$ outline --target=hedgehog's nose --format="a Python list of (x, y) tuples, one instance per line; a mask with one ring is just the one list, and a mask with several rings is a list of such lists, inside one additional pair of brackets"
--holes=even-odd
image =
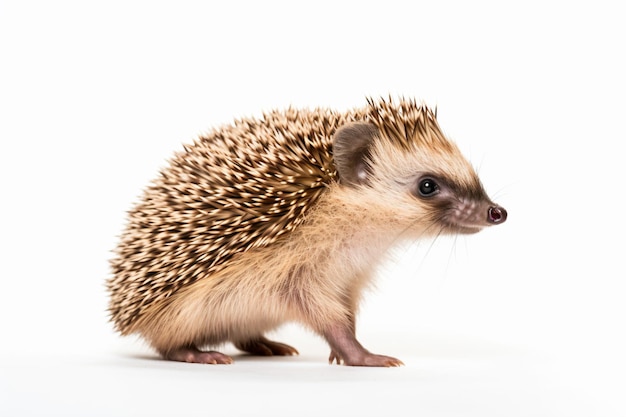
[(507, 212), (504, 208), (497, 206), (493, 206), (488, 208), (488, 221), (493, 224), (499, 224), (505, 222), (507, 218)]

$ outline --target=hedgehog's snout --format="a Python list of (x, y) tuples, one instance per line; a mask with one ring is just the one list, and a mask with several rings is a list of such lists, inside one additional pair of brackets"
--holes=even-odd
[(492, 206), (488, 208), (488, 221), (493, 224), (500, 224), (506, 221), (507, 217), (507, 212), (503, 207), (497, 206)]

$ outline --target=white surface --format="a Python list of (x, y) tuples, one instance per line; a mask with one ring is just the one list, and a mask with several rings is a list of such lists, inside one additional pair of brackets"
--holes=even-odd
[[(6, 358), (2, 363), (4, 372), (8, 371), (2, 415), (94, 415), (113, 416), (230, 415), (237, 416), (258, 415), (301, 416), (340, 415), (379, 416), (385, 415), (538, 416), (612, 415), (611, 406), (602, 401), (606, 396), (592, 381), (580, 381), (579, 366), (575, 363), (561, 363), (551, 358), (458, 338), (447, 340), (428, 333), (408, 343), (400, 337), (404, 347), (389, 350), (404, 352), (405, 367), (389, 369), (368, 369), (324, 365), (323, 346), (316, 346), (317, 352), (304, 352), (300, 357), (260, 359), (236, 356), (236, 364), (229, 366), (205, 366), (168, 362), (129, 353), (63, 356), (17, 364)], [(416, 341), (412, 353), (406, 348)]]
[[(617, 2), (526, 2), (514, 7), (501, 2), (354, 3), (318, 2), (253, 3), (223, 2), (53, 2), (3, 1), (0, 5), (0, 179), (1, 199), (0, 415), (247, 415), (624, 416), (625, 367), (623, 238), (624, 232), (624, 153), (626, 101), (623, 13)], [(438, 107), (440, 124), (478, 167), (487, 191), (510, 212), (508, 223), (475, 236), (426, 242), (396, 251), (397, 261), (381, 268), (378, 290), (368, 297), (358, 323), (362, 342), (373, 351), (400, 357), (407, 365), (399, 369), (356, 369), (326, 365), (327, 347), (316, 337), (296, 327), (283, 328), (275, 338), (298, 347), (301, 357), (262, 359), (238, 357), (234, 366), (208, 367), (158, 361), (141, 343), (115, 336), (105, 318), (107, 261), (124, 221), (124, 213), (169, 156), (201, 132), (232, 119), (290, 105), (344, 108), (363, 105), (366, 94), (412, 96)]]

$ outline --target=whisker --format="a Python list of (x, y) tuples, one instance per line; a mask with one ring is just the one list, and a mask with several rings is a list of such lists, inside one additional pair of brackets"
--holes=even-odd
[[(412, 239), (411, 246), (416, 245), (417, 248), (421, 243), (422, 245), (424, 235), (428, 235), (432, 229), (438, 226), (437, 222), (431, 219), (429, 220), (430, 215), (425, 215), (417, 218), (399, 232), (393, 239), (388, 248), (392, 247), (397, 245), (403, 235), (409, 230), (416, 225), (421, 225), (426, 223), (427, 225), (422, 231), (416, 239)], [(422, 267), (424, 262), (438, 237), (443, 233), (443, 228), (440, 229), (431, 240), (430, 244), (420, 263), (417, 266), (416, 270), (413, 275), (417, 276), (419, 271)], [(405, 246), (403, 255), (406, 255), (409, 251), (409, 245)]]
[(495, 200), (507, 195), (507, 192), (506, 192), (510, 187), (513, 184), (509, 184), (501, 187), (493, 193), (492, 198)]

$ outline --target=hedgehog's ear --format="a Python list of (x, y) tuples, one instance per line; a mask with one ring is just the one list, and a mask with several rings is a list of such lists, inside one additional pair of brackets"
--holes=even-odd
[(364, 122), (355, 122), (344, 125), (337, 130), (333, 138), (333, 154), (340, 183), (353, 186), (360, 184), (367, 183), (369, 174), (366, 161), (369, 156), (370, 146), (375, 138), (378, 134), (378, 130), (374, 125)]

